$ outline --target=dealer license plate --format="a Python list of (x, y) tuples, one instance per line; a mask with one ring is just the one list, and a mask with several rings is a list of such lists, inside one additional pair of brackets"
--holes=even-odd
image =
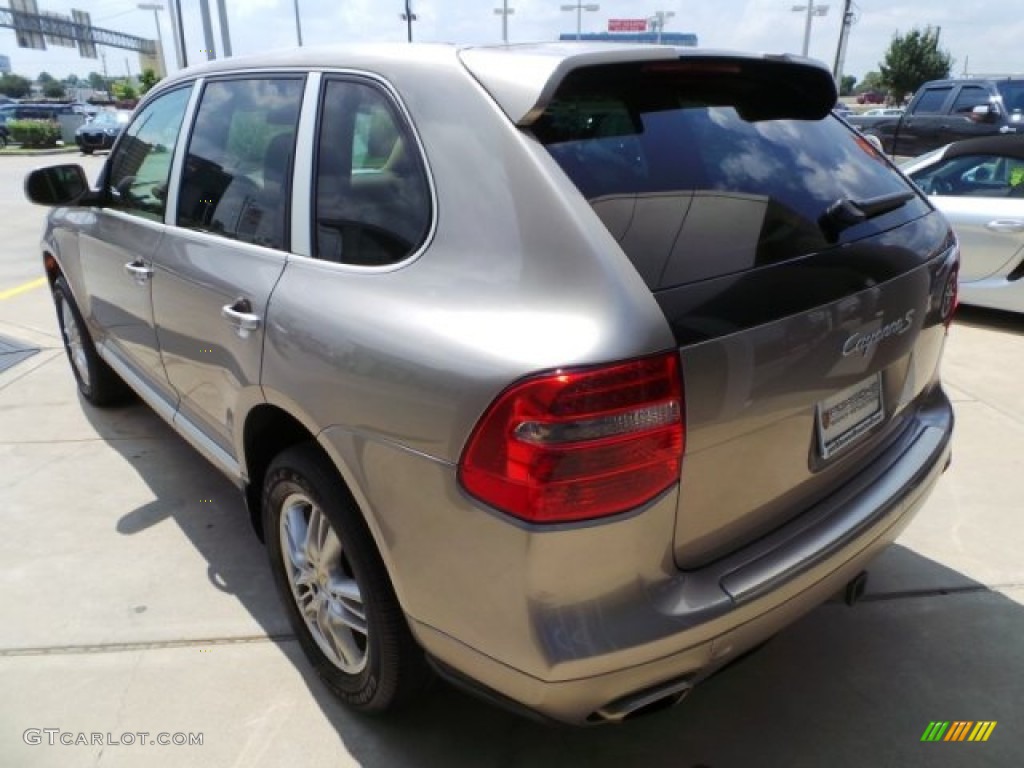
[(817, 431), (822, 458), (828, 459), (856, 441), (884, 419), (881, 374), (875, 375), (820, 401), (816, 409)]

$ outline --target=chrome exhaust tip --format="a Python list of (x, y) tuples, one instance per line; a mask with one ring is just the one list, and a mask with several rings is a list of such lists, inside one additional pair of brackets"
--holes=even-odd
[(626, 720), (676, 706), (694, 689), (690, 679), (672, 681), (652, 688), (617, 699), (596, 710), (586, 720), (590, 723), (620, 723)]

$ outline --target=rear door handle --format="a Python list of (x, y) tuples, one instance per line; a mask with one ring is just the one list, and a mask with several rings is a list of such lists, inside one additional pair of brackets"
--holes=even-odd
[(1024, 232), (1024, 220), (1018, 219), (997, 219), (986, 224), (986, 228), (994, 232), (1007, 233), (1015, 233)]
[(234, 326), (240, 338), (247, 338), (251, 332), (259, 328), (261, 321), (260, 315), (253, 313), (251, 304), (248, 299), (239, 297), (233, 304), (223, 306), (221, 312), (222, 317), (228, 321), (230, 325)]
[(134, 279), (136, 283), (142, 285), (149, 281), (152, 277), (154, 270), (146, 265), (141, 259), (137, 259), (124, 265), (125, 272)]

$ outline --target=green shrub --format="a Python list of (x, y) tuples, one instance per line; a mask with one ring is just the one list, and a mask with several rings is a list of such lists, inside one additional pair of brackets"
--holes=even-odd
[(61, 132), (58, 122), (47, 120), (26, 119), (9, 121), (7, 125), (13, 141), (21, 143), (23, 147), (29, 148), (48, 147), (56, 146), (57, 141), (61, 138)]

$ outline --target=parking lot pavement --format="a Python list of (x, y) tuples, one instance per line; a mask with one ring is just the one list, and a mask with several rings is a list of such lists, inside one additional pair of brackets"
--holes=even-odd
[[(79, 401), (62, 351), (46, 289), (37, 286), (0, 299), (0, 334), (41, 350), (0, 375), (0, 646), (0, 766), (278, 766), (283, 764), (397, 766), (775, 766), (1019, 766), (1024, 749), (1024, 718), (1019, 707), (1024, 686), (1024, 519), (1019, 498), (1024, 468), (1024, 317), (962, 310), (949, 338), (944, 372), (958, 418), (953, 463), (920, 516), (873, 567), (867, 597), (851, 609), (836, 600), (819, 608), (749, 657), (702, 685), (680, 707), (617, 727), (574, 729), (539, 726), (438, 684), (422, 707), (385, 721), (354, 715), (329, 697), (310, 671), (279, 607), (261, 551), (235, 490), (141, 403), (101, 412)], [(37, 244), (43, 213), (9, 194), (31, 162), (0, 157), (0, 296), (39, 277)], [(998, 722), (986, 743), (921, 743), (926, 727), (934, 720)], [(99, 734), (102, 744), (61, 745), (73, 741)], [(163, 733), (186, 744), (153, 745)], [(82, 157), (94, 173), (100, 161)]]

